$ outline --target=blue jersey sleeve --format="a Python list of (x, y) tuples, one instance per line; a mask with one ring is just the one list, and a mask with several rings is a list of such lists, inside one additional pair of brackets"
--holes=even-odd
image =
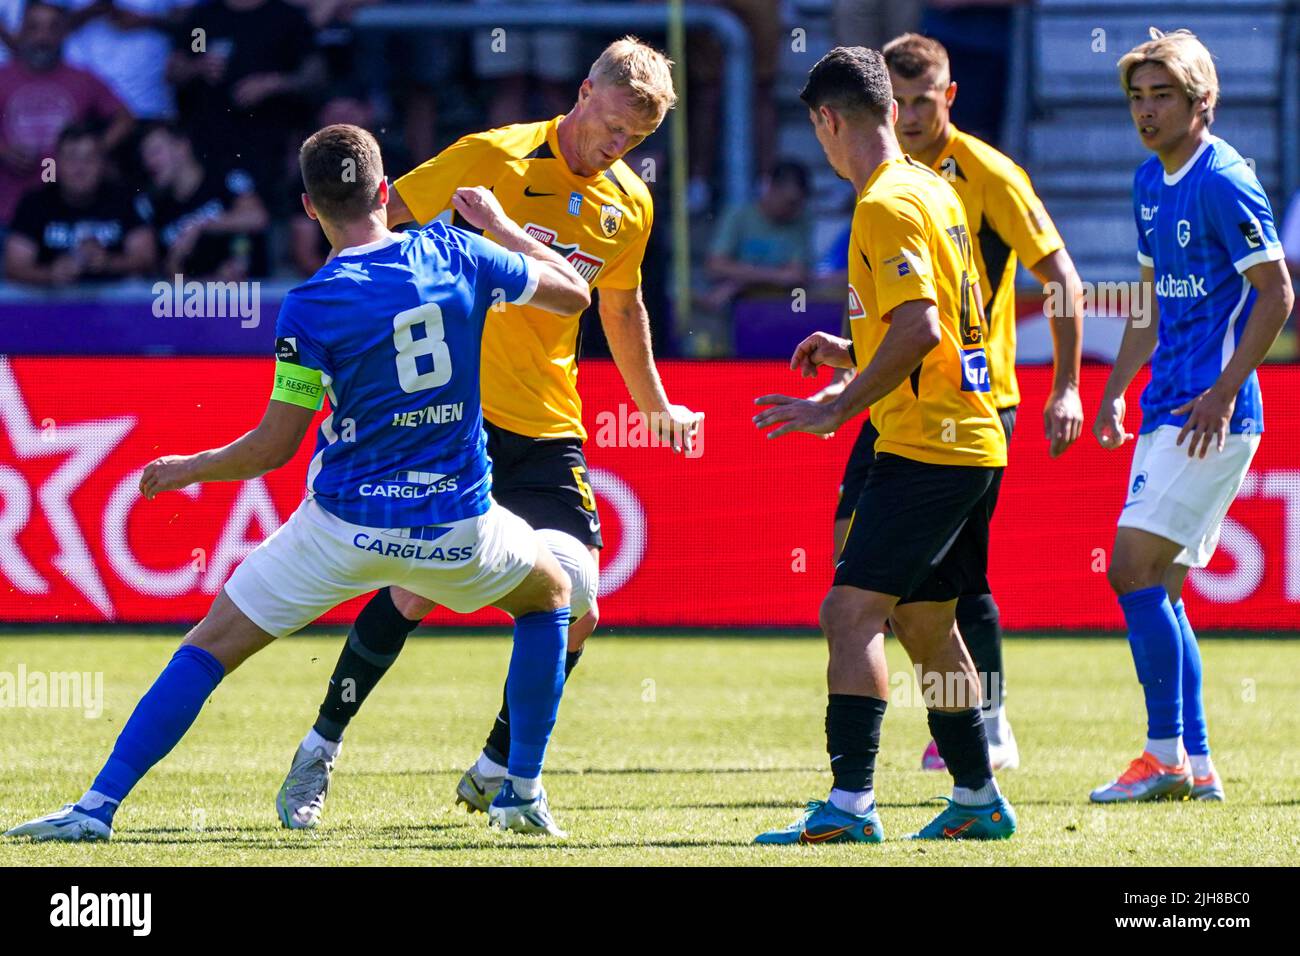
[(331, 371), (326, 351), (307, 330), (304, 319), (310, 307), (291, 291), (281, 303), (276, 323), (275, 355), (277, 362), (299, 365), (330, 375)]
[(475, 290), (477, 299), (489, 307), (503, 303), (523, 305), (530, 301), (536, 289), (539, 277), (537, 263), (522, 254), (508, 251), (498, 244), (482, 236), (453, 226), (447, 231), (456, 233), (466, 253), (476, 264)]
[(1137, 231), (1137, 258), (1140, 265), (1146, 267), (1154, 267), (1154, 258), (1150, 238), (1154, 226), (1144, 220), (1142, 212), (1143, 208), (1142, 167), (1140, 167), (1135, 177), (1133, 192), (1133, 213)]
[(1262, 187), (1253, 172), (1243, 163), (1238, 162), (1206, 178), (1205, 203), (1209, 228), (1225, 247), (1238, 274), (1259, 263), (1283, 259), (1283, 250), (1278, 237), (1270, 204)]

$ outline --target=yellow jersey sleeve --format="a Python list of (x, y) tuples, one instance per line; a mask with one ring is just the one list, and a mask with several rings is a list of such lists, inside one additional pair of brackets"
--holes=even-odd
[(1008, 169), (987, 178), (984, 199), (984, 216), (996, 232), (1012, 249), (1027, 268), (1034, 266), (1046, 256), (1064, 247), (1063, 241), (1032, 187), (1027, 175), (1018, 166), (1008, 163)]
[(859, 203), (856, 210), (852, 230), (857, 241), (858, 253), (863, 256), (870, 271), (878, 314), (871, 317), (885, 320), (896, 307), (908, 301), (923, 299), (938, 304), (928, 230), (928, 218), (911, 197), (894, 193)]
[(645, 224), (640, 234), (614, 260), (604, 274), (597, 278), (596, 288), (606, 288), (624, 290), (631, 290), (641, 287), (641, 267), (647, 247), (653, 221), (653, 206), (648, 197), (644, 200), (645, 206)]
[(459, 187), (492, 186), (501, 173), (506, 155), (496, 143), (483, 133), (464, 137), (395, 181), (394, 187), (417, 221), (423, 226), (451, 206), (452, 195)]

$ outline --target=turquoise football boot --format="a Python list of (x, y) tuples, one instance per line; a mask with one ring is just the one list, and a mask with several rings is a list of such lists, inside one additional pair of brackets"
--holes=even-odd
[(948, 798), (939, 798), (947, 801), (947, 806), (928, 824), (918, 832), (909, 835), (907, 839), (1007, 839), (1015, 833), (1017, 826), (1016, 815), (1004, 797), (999, 796), (997, 800), (985, 805), (973, 806), (959, 804)]
[(884, 830), (874, 804), (866, 814), (860, 816), (843, 811), (826, 801), (816, 800), (809, 802), (806, 811), (800, 819), (786, 827), (765, 832), (755, 837), (755, 844), (811, 844), (856, 842), (861, 843), (880, 843), (884, 838)]

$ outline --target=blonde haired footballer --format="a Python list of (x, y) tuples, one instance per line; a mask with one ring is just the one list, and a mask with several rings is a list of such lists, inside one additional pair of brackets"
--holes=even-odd
[[(528, 235), (561, 255), (598, 294), (600, 318), (614, 357), (635, 404), (674, 451), (692, 448), (703, 416), (668, 400), (654, 363), (647, 314), (641, 298), (641, 267), (654, 217), (650, 191), (622, 158), (656, 130), (676, 101), (669, 59), (634, 37), (624, 37), (605, 48), (580, 86), (573, 109), (548, 121), (518, 124), (467, 135), (396, 181), (388, 218), (390, 227), (413, 219), (422, 224), (447, 214), (460, 223), (451, 201), (458, 188), (485, 187)], [(595, 495), (587, 478), (581, 400), (577, 386), (582, 311), (558, 316), (529, 306), (500, 301), (489, 312), (482, 344), (482, 400), (495, 499), (537, 529), (572, 581), (572, 613), (564, 675), (570, 674), (597, 622), (598, 556), (602, 542)], [(317, 825), (345, 727), (398, 654), (408, 634), (435, 604), (397, 587), (378, 593), (360, 614), (337, 665), (316, 722), (300, 746), (276, 802), (282, 824), (293, 829)], [(457, 800), (472, 810), (486, 810), (505, 777), (510, 751), (509, 711), (506, 694), (480, 757), (458, 783)], [(436, 421), (415, 421), (411, 427), (437, 429)]]
[(1091, 801), (1105, 803), (1169, 799), (1225, 800), (1224, 786), (1211, 758), (1198, 645), (1179, 594), (1189, 568), (1206, 566), (1217, 547), (1222, 522), (1245, 477), (1265, 426), (1257, 370), (1293, 307), (1293, 293), (1268, 198), (1249, 164), (1229, 145), (1209, 132), (1220, 92), (1211, 54), (1194, 35), (1183, 29), (1166, 34), (1152, 28), (1151, 39), (1125, 54), (1118, 63), (1119, 76), (1141, 144), (1154, 154), (1136, 171), (1132, 197), (1142, 281), (1154, 285), (1155, 314), (1128, 324), (1093, 429), (1103, 448), (1118, 449), (1134, 437), (1125, 427), (1127, 386), (1149, 358), (1152, 376), (1141, 395), (1142, 423), (1134, 446), (1127, 498), (1119, 517), (1108, 577), (1128, 625), (1128, 637), (1147, 710), (1147, 738), (1142, 752), (1119, 776), (1090, 792)]
[(768, 394), (755, 403), (773, 406), (754, 416), (757, 427), (777, 426), (768, 438), (799, 431), (825, 435), (868, 408), (879, 432), (875, 460), (855, 510), (834, 579), (818, 615), (830, 649), (826, 730), (833, 782), (828, 799), (811, 801), (808, 811), (792, 825), (758, 835), (759, 844), (880, 842), (885, 834), (874, 800), (874, 769), (889, 686), (883, 643), (889, 623), (915, 664), (943, 690), (928, 711), (930, 729), (954, 782), (953, 799), (914, 839), (1005, 838), (1015, 833), (1015, 815), (994, 781), (980, 710), (980, 685), (955, 625), (956, 599), (985, 571), (993, 488), (1006, 462), (1006, 440), (990, 390), (984, 344), (981, 300), (966, 216), (958, 196), (938, 174), (903, 154), (893, 130), (897, 109), (883, 57), (875, 50), (839, 47), (816, 63), (801, 94), (829, 163), (858, 193), (850, 243), (848, 306), (852, 341), (817, 332), (797, 347), (791, 365), (810, 377), (822, 365), (859, 371), (834, 401), (818, 402)]

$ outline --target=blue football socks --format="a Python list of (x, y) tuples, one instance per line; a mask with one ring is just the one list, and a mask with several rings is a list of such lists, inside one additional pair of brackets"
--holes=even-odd
[(569, 612), (568, 606), (551, 611), (530, 613), (518, 617), (515, 622), (513, 650), (507, 675), (506, 692), (510, 717), (511, 740), (508, 761), (509, 776), (513, 779), (534, 780), (540, 777), (545, 752), (556, 718), (565, 678), (565, 658)]
[(1189, 755), (1204, 756), (1209, 754), (1208, 732), (1202, 690), (1202, 663), (1197, 640), (1186, 615), (1184, 604), (1181, 599), (1172, 607), (1180, 628), (1182, 639), (1182, 713), (1184, 746)]
[(1119, 596), (1119, 601), (1128, 625), (1128, 636), (1139, 679), (1143, 687), (1148, 715), (1148, 738), (1154, 740), (1176, 739), (1182, 735), (1183, 708), (1182, 691), (1183, 665), (1183, 634), (1165, 588), (1160, 585)]
[(110, 801), (97, 809), (97, 816), (107, 815), (108, 823), (116, 806), (154, 765), (169, 753), (191, 726), (205, 701), (224, 677), (224, 667), (210, 652), (192, 645), (183, 645), (175, 653), (169, 663), (139, 702), (116, 740), (112, 753), (94, 781), (90, 793), (97, 794)]

